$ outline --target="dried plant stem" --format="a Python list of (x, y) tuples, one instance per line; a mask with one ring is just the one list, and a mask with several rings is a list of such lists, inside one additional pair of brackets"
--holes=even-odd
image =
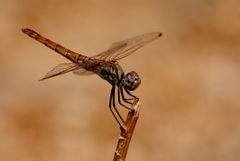
[(134, 110), (128, 113), (128, 115), (124, 124), (126, 129), (122, 128), (121, 129), (120, 138), (119, 136), (118, 141), (114, 156), (113, 161), (125, 161), (125, 160), (127, 153), (130, 142), (134, 131), (135, 126), (137, 122), (139, 115), (139, 102), (137, 102), (134, 106), (133, 108)]

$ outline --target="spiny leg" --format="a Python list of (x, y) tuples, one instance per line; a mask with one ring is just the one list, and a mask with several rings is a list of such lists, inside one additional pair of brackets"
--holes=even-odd
[(124, 89), (127, 93), (129, 95), (133, 97), (134, 98), (126, 99), (129, 100), (134, 100), (134, 102), (139, 100), (139, 98), (131, 94), (128, 90), (124, 88)]
[(109, 107), (112, 114), (119, 125), (121, 126), (121, 124), (115, 115), (115, 114), (112, 110), (112, 102), (113, 96), (112, 91), (114, 90), (111, 90), (109, 102)]
[(122, 122), (124, 122), (120, 114), (116, 108), (115, 103), (115, 86), (113, 85), (111, 90), (109, 104), (110, 111), (111, 111), (114, 117), (120, 126), (122, 127), (122, 125), (118, 119), (117, 118), (115, 114), (112, 109), (112, 104), (114, 108), (119, 118), (120, 118)]
[[(120, 105), (121, 105), (127, 109), (131, 111), (132, 109), (123, 104), (122, 104), (120, 96), (120, 94), (122, 98), (124, 101), (123, 96), (121, 93), (121, 92), (120, 88), (122, 87), (118, 87), (118, 101)], [(126, 101), (125, 100), (125, 102), (126, 102)], [(129, 103), (130, 103), (130, 102), (129, 101)]]
[(115, 102), (115, 86), (114, 84), (112, 91), (113, 89), (113, 106), (117, 114), (121, 120), (123, 122), (124, 122), (119, 112), (116, 107)]
[(123, 91), (123, 87), (120, 87), (120, 90), (121, 96), (124, 102), (128, 103), (128, 104), (132, 105), (134, 103), (132, 103), (127, 100), (133, 100), (135, 98), (125, 98), (124, 92)]

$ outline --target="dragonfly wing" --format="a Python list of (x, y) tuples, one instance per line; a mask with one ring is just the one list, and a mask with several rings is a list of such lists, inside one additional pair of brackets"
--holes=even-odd
[(123, 58), (131, 54), (135, 51), (147, 44), (158, 38), (162, 35), (160, 32), (151, 32), (153, 33), (149, 33), (137, 36), (123, 41), (116, 42), (111, 45), (109, 49), (101, 53), (94, 56), (93, 57), (93, 58), (107, 61), (118, 60)]
[(125, 47), (126, 47), (127, 44), (125, 43), (120, 43), (117, 45), (113, 46), (111, 45), (109, 49), (94, 56), (92, 58), (96, 59), (105, 60), (109, 60), (109, 61), (111, 60), (111, 56), (115, 53), (119, 51)]
[(79, 68), (81, 69), (74, 70), (73, 73), (77, 75), (90, 75), (95, 74), (95, 73), (87, 70), (83, 68)]
[(38, 81), (40, 81), (54, 77), (60, 75), (73, 71), (77, 70), (81, 68), (82, 68), (82, 66), (78, 64), (72, 63), (62, 63), (60, 64), (55, 67), (50, 71), (41, 79)]

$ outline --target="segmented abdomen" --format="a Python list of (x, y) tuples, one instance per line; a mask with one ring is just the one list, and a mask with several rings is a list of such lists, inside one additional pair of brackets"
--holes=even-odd
[(71, 61), (77, 63), (79, 63), (83, 61), (88, 59), (89, 58), (85, 56), (72, 51), (64, 47), (59, 44), (56, 43), (45, 37), (30, 29), (26, 28), (25, 28), (21, 30), (23, 31), (23, 32), (36, 40), (42, 43), (51, 49), (57, 52), (61, 55), (65, 57)]

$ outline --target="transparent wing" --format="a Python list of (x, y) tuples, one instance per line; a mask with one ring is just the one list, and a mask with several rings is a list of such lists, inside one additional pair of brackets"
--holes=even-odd
[(55, 67), (50, 71), (41, 79), (38, 81), (40, 81), (54, 77), (60, 75), (73, 71), (81, 69), (82, 67), (81, 65), (73, 63), (62, 63), (60, 64)]
[(137, 36), (123, 41), (116, 42), (111, 45), (109, 49), (94, 56), (91, 58), (98, 59), (108, 61), (117, 60), (121, 59), (131, 54), (135, 51), (147, 44), (158, 38), (162, 35), (160, 32), (151, 32), (153, 33), (149, 33)]
[(91, 75), (95, 73), (90, 71), (83, 69), (85, 68), (79, 68), (81, 69), (74, 70), (73, 73), (77, 75)]
[(114, 54), (122, 49), (127, 46), (127, 43), (124, 43), (114, 46), (111, 45), (109, 49), (94, 56), (91, 58), (103, 60), (109, 60), (110, 62), (111, 58), (110, 57)]

